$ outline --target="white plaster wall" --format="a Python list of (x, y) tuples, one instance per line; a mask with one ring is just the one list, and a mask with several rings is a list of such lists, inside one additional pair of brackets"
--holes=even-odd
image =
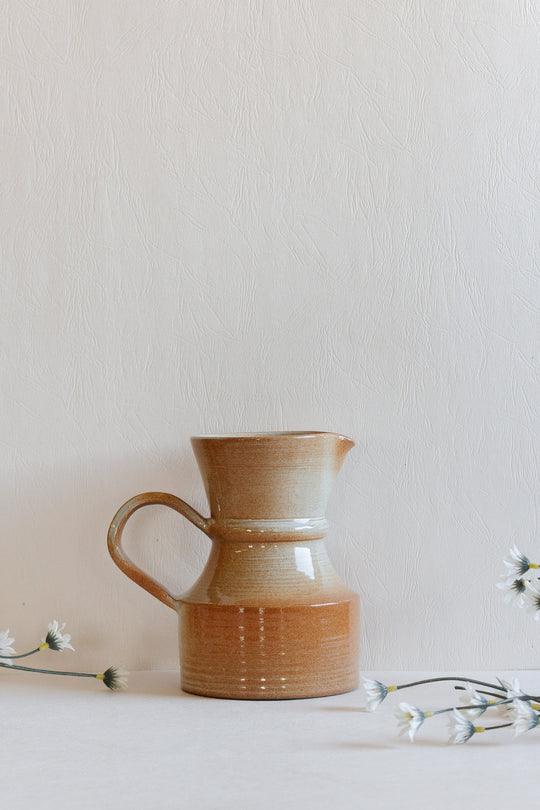
[[(539, 558), (539, 311), (538, 229), (539, 7), (533, 0), (338, 0), (327, 2), (240, 0), (5, 0), (0, 5), (1, 208), (0, 345), (1, 549), (0, 629), (10, 627), (23, 650), (52, 618), (68, 620), (81, 665), (100, 667), (121, 660), (132, 668), (177, 666), (176, 616), (120, 574), (107, 555), (105, 540), (109, 520), (124, 499), (149, 488), (171, 491), (207, 511), (188, 437), (196, 432), (329, 428), (356, 439), (329, 503), (329, 551), (343, 577), (361, 593), (364, 615), (362, 666), (369, 669), (537, 666), (540, 661), (540, 628), (531, 617), (505, 605), (495, 585), (511, 542)], [(178, 593), (200, 572), (208, 549), (206, 538), (181, 518), (154, 507), (135, 516), (125, 538), (132, 555)]]

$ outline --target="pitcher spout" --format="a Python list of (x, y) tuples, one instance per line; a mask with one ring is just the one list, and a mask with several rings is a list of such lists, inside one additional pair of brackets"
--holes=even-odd
[(320, 431), (290, 431), (286, 432), (238, 434), (192, 437), (192, 444), (206, 489), (213, 522), (250, 519), (269, 520), (299, 518), (324, 518), (327, 500), (334, 481), (348, 452), (355, 445), (352, 440), (340, 434)]
[(336, 451), (338, 456), (342, 459), (344, 459), (348, 452), (355, 446), (355, 442), (350, 438), (344, 435), (340, 434), (333, 434), (336, 439)]

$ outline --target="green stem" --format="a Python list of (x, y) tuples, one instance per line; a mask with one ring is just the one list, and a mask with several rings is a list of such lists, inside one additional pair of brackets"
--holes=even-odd
[[(470, 678), (455, 676), (444, 676), (435, 678), (425, 679), (401, 685), (396, 685), (395, 689), (398, 690), (425, 684), (440, 682), (456, 681), (483, 686), (492, 689), (497, 689), (506, 692), (500, 685), (490, 683)], [(540, 702), (540, 696), (525, 694), (523, 694), (518, 697), (523, 700)]]
[(0, 659), (5, 660), (19, 659), (27, 657), (41, 651), (41, 646), (35, 649), (23, 654), (16, 654), (8, 656), (0, 655)]
[[(497, 685), (470, 678), (455, 676), (445, 676), (434, 678), (421, 680), (396, 686), (396, 690), (404, 689), (410, 687), (438, 682), (458, 681), (487, 687), (493, 689), (497, 689), (501, 692), (507, 693), (503, 688)], [(519, 698), (523, 700), (540, 702), (540, 696), (525, 694), (520, 694)], [(459, 689), (459, 687), (454, 688)]]
[(445, 676), (443, 677), (439, 677), (421, 680), (396, 686), (397, 690), (415, 686), (438, 682), (458, 681), (483, 686), (494, 689), (500, 688), (495, 684), (489, 683), (474, 679), (456, 676)]
[(447, 708), (433, 711), (433, 715), (436, 715), (452, 711), (455, 709), (459, 711), (465, 711), (473, 709), (483, 709), (484, 711), (492, 707), (512, 702), (517, 698), (508, 698), (503, 700), (499, 700), (498, 702), (487, 705), (479, 704), (474, 704)]
[(46, 674), (78, 677), (95, 678), (98, 676), (94, 673), (83, 673), (77, 672), (59, 671), (35, 668), (9, 664), (0, 662), (0, 667), (4, 667), (12, 670), (16, 670)]
[[(477, 690), (478, 694), (486, 695), (487, 696), (496, 698), (500, 700), (503, 699), (501, 692), (497, 693), (489, 691), (483, 690)], [(465, 691), (465, 687), (459, 686), (457, 686), (453, 687), (457, 690), (461, 691)]]

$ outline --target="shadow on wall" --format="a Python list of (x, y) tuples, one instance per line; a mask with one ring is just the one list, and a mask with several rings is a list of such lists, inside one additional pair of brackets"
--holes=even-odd
[[(0, 629), (10, 628), (21, 650), (43, 632), (47, 622), (54, 618), (68, 622), (76, 649), (79, 641), (78, 662), (102, 653), (108, 647), (124, 657), (124, 663), (133, 668), (177, 667), (176, 614), (128, 579), (111, 560), (107, 548), (107, 533), (110, 522), (119, 507), (133, 495), (149, 490), (171, 492), (187, 501), (204, 514), (209, 511), (197, 468), (188, 448), (183, 454), (155, 462), (123, 457), (112, 463), (109, 459), (91, 459), (71, 468), (55, 467), (54, 471), (37, 468), (4, 484), (1, 503), (3, 532), (2, 555), (3, 586), (0, 592)], [(123, 545), (132, 560), (176, 595), (187, 589), (199, 575), (207, 558), (210, 546), (206, 537), (186, 520), (166, 507), (150, 506), (136, 512), (125, 527)]]

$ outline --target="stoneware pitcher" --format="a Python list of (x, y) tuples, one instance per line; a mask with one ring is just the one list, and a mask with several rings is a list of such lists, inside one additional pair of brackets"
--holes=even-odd
[[(113, 560), (130, 578), (179, 614), (181, 684), (184, 691), (221, 698), (276, 699), (324, 696), (354, 690), (358, 682), (359, 597), (342, 583), (328, 559), (324, 541), (328, 526), (324, 513), (330, 490), (353, 441), (344, 436), (325, 432), (282, 432), (193, 437), (191, 441), (209, 501), (210, 517), (204, 517), (175, 495), (153, 492), (137, 495), (120, 508), (109, 527), (108, 546)], [(179, 512), (208, 536), (212, 543), (209, 558), (200, 578), (185, 594), (175, 597), (128, 559), (121, 546), (122, 531), (129, 517), (138, 509), (149, 504), (163, 504)]]

